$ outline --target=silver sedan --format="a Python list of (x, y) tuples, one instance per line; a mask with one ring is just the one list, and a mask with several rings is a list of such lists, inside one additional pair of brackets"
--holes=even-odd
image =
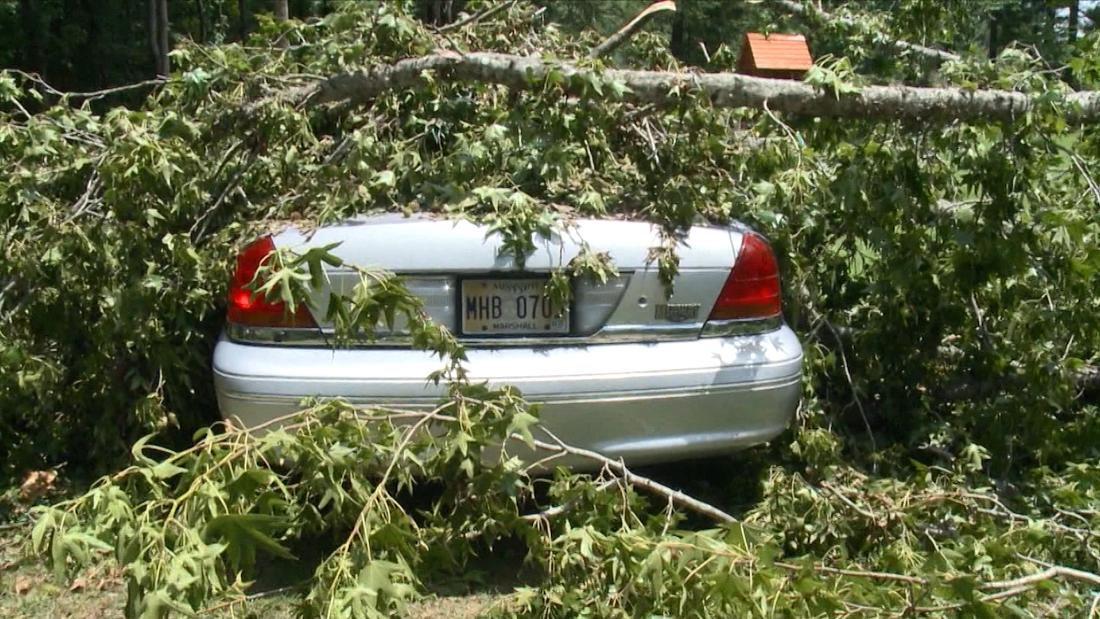
[[(358, 273), (341, 267), (328, 269), (326, 288), (314, 291), (314, 311), (304, 305), (293, 312), (252, 296), (246, 288), (262, 259), (276, 246), (298, 250), (340, 243), (332, 252), (350, 264), (379, 267), (398, 273), (434, 321), (451, 329), (466, 346), (470, 380), (514, 385), (531, 401), (541, 403), (541, 423), (564, 441), (630, 463), (650, 463), (724, 453), (768, 441), (787, 427), (799, 401), (802, 346), (782, 320), (778, 268), (770, 246), (760, 235), (742, 226), (694, 226), (678, 245), (679, 269), (669, 297), (649, 251), (661, 243), (659, 231), (648, 223), (611, 220), (579, 220), (559, 235), (534, 239), (537, 248), (520, 268), (503, 248), (500, 236), (468, 221), (389, 215), (357, 219), (305, 233), (291, 230), (260, 239), (240, 252), (230, 294), (227, 326), (213, 354), (214, 377), (221, 414), (249, 427), (291, 413), (306, 397), (341, 398), (363, 406), (428, 407), (441, 396), (444, 388), (425, 381), (440, 366), (438, 358), (408, 347), (398, 333), (368, 344), (334, 349), (327, 343), (333, 326), (322, 321), (330, 292), (348, 291), (358, 280)], [(575, 277), (569, 308), (555, 308), (543, 289), (550, 272), (567, 264), (585, 245), (608, 251), (620, 274), (604, 283)]]

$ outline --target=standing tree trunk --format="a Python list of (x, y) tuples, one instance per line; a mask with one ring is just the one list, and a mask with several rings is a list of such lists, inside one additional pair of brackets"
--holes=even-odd
[[(274, 0), (274, 17), (277, 22), (286, 22), (289, 18), (289, 7), (288, 0)], [(284, 33), (280, 33), (275, 42), (275, 46), (282, 48), (288, 47), (288, 42)]]
[(1078, 35), (1080, 12), (1079, 0), (1072, 0), (1069, 4), (1068, 35), (1068, 40), (1071, 44), (1076, 42)]
[(238, 32), (239, 38), (242, 42), (248, 37), (248, 7), (247, 0), (238, 0), (237, 4), (238, 8)]
[(157, 33), (159, 57), (158, 58), (158, 76), (168, 77), (170, 71), (170, 60), (168, 55), (170, 50), (169, 37), (169, 31), (168, 8), (167, 0), (157, 0)]
[(154, 62), (154, 71), (157, 75), (161, 74), (160, 69), (161, 65), (160, 60), (160, 49), (159, 45), (157, 9), (158, 0), (147, 0), (147, 27), (148, 41)]
[(677, 4), (677, 11), (672, 24), (669, 43), (669, 49), (672, 55), (681, 61), (686, 57), (688, 45), (688, 40), (686, 24), (687, 4), (687, 0), (680, 0)]
[(167, 9), (167, 0), (148, 0), (148, 29), (150, 46), (154, 56), (156, 75), (160, 77), (167, 77), (170, 73), (168, 20)]
[(45, 75), (46, 70), (43, 52), (43, 28), (38, 7), (38, 0), (20, 0), (19, 9), (23, 33), (23, 45), (21, 57), (21, 68), (29, 72)]
[(101, 48), (101, 38), (100, 27), (97, 12), (98, 8), (92, 0), (82, 0), (81, 7), (85, 13), (87, 38), (85, 42), (82, 62), (87, 63), (86, 77), (90, 80), (88, 90), (95, 90), (104, 87), (107, 80), (102, 62), (103, 54)]
[(988, 22), (988, 29), (989, 33), (988, 40), (988, 57), (992, 59), (996, 58), (999, 47), (999, 39), (998, 16), (996, 12), (990, 14)]
[(206, 43), (208, 39), (208, 18), (204, 0), (197, 0), (197, 5), (199, 28), (199, 43)]
[(441, 26), (453, 22), (458, 12), (461, 10), (464, 3), (463, 0), (422, 0), (421, 9), (421, 17), (424, 22), (436, 26)]

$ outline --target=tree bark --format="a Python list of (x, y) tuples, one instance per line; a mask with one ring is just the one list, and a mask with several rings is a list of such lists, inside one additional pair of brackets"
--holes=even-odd
[(1001, 38), (1001, 20), (1004, 18), (1002, 14), (1003, 10), (995, 10), (989, 14), (989, 32), (988, 55), (989, 59), (995, 59), (1000, 51), (1002, 45)]
[(148, 40), (154, 63), (154, 73), (158, 76), (162, 76), (161, 69), (160, 53), (158, 30), (158, 0), (147, 0), (147, 28)]
[(207, 42), (209, 34), (208, 17), (205, 4), (205, 0), (197, 0), (197, 6), (199, 26), (199, 42), (204, 44)]
[(168, 5), (166, 0), (157, 0), (157, 32), (159, 53), (158, 76), (163, 77), (167, 77), (170, 72), (170, 60), (169, 55), (170, 47)]
[(161, 78), (165, 78), (170, 74), (169, 45), (169, 30), (167, 8), (167, 0), (148, 0), (148, 20), (147, 24), (150, 48), (153, 54), (156, 75)]
[[(517, 90), (542, 90), (552, 72), (564, 79), (555, 79), (569, 95), (592, 94), (586, 84), (593, 82), (616, 82), (628, 88), (620, 95), (623, 100), (660, 106), (676, 105), (689, 97), (703, 95), (714, 107), (763, 109), (803, 116), (886, 120), (915, 119), (1012, 121), (1037, 108), (1037, 96), (1011, 91), (895, 86), (869, 86), (838, 98), (830, 92), (801, 82), (753, 77), (734, 73), (695, 73), (625, 70), (596, 71), (566, 63), (550, 63), (537, 58), (494, 53), (459, 54), (450, 52), (406, 59), (390, 65), (382, 65), (366, 70), (335, 75), (314, 84), (285, 91), (281, 99), (316, 105), (338, 102), (363, 104), (386, 92), (423, 87), (429, 78), (440, 81), (497, 84)], [(1100, 119), (1100, 92), (1073, 92), (1064, 96), (1064, 115), (1068, 120), (1082, 122)], [(260, 102), (241, 110), (247, 117)], [(604, 87), (605, 94), (613, 89)]]
[(1078, 34), (1079, 27), (1080, 11), (1079, 0), (1071, 0), (1069, 4), (1068, 33), (1068, 40), (1071, 44), (1076, 42)]
[(238, 36), (241, 41), (244, 41), (248, 35), (248, 7), (247, 0), (238, 0), (237, 4), (238, 8)]
[[(274, 20), (281, 23), (289, 20), (289, 7), (288, 0), (274, 0)], [(281, 48), (287, 48), (289, 44), (284, 32), (276, 38), (275, 45)]]
[[(857, 22), (848, 18), (835, 16), (819, 8), (812, 3), (804, 4), (796, 0), (771, 0), (771, 2), (788, 12), (800, 16), (807, 16), (816, 17), (825, 21), (850, 26), (858, 26)], [(892, 42), (893, 46), (902, 51), (910, 51), (935, 61), (940, 62), (951, 60), (958, 60), (960, 56), (950, 52), (904, 41), (897, 40)]]
[(669, 42), (669, 49), (671, 54), (678, 59), (684, 59), (688, 45), (687, 40), (686, 15), (687, 11), (686, 5), (689, 0), (679, 0), (677, 7), (677, 12), (672, 24)]

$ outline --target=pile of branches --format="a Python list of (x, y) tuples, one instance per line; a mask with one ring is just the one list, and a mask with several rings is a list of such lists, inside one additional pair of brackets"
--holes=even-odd
[[(1097, 409), (1073, 379), (1100, 351), (1096, 290), (1100, 273), (1100, 189), (1091, 175), (1100, 153), (1093, 121), (1099, 112), (1096, 88), (1095, 38), (1065, 72), (1052, 72), (1022, 50), (993, 58), (940, 58), (937, 89), (897, 86), (890, 75), (857, 75), (848, 59), (823, 60), (798, 84), (732, 75), (733, 52), (717, 49), (705, 74), (683, 69), (658, 38), (639, 31), (609, 60), (591, 57), (600, 37), (564, 35), (527, 3), (515, 2), (445, 30), (431, 30), (391, 5), (351, 6), (322, 20), (257, 33), (249, 45), (180, 46), (172, 77), (155, 83), (142, 109), (96, 112), (95, 101), (115, 93), (57, 93), (35, 76), (0, 74), (0, 257), (0, 462), (8, 475), (88, 454), (71, 466), (105, 466), (131, 454), (133, 462), (80, 497), (41, 513), (33, 540), (63, 574), (111, 552), (125, 568), (130, 617), (195, 611), (239, 600), (259, 556), (287, 556), (294, 540), (333, 535), (336, 545), (303, 589), (306, 616), (369, 616), (395, 611), (437, 570), (461, 574), (466, 560), (504, 538), (525, 542), (540, 579), (512, 596), (499, 613), (574, 616), (591, 607), (600, 615), (885, 614), (988, 612), (1000, 606), (1035, 614), (1071, 612), (1092, 604), (1097, 572)], [(451, 396), (432, 414), (357, 411), (333, 402), (310, 409), (265, 435), (204, 428), (216, 416), (208, 370), (233, 249), (262, 230), (293, 222), (306, 227), (378, 210), (435, 212), (490, 223), (514, 251), (525, 252), (531, 238), (579, 216), (644, 218), (661, 226), (668, 238), (652, 255), (665, 274), (675, 273), (678, 232), (698, 221), (745, 220), (772, 239), (783, 263), (785, 306), (807, 349), (804, 402), (795, 428), (777, 442), (758, 482), (761, 498), (733, 519), (735, 496), (703, 504), (597, 457), (598, 474), (533, 478), (524, 461), (486, 448), (510, 440), (553, 453), (570, 449), (539, 433), (534, 412), (512, 391), (484, 392), (462, 382), (461, 347), (439, 328), (422, 324), (428, 345), (452, 362), (439, 377), (452, 381)], [(442, 480), (445, 490), (426, 507), (407, 509), (396, 495), (426, 480)], [(885, 53), (924, 54), (919, 48), (892, 46)]]
[[(1027, 515), (1008, 507), (993, 489), (971, 486), (982, 460), (928, 472), (914, 483), (873, 479), (836, 465), (813, 480), (773, 468), (759, 503), (742, 520), (634, 472), (617, 462), (564, 444), (544, 431), (517, 393), (453, 383), (448, 397), (432, 411), (363, 410), (332, 401), (274, 421), (255, 432), (225, 427), (203, 434), (193, 446), (177, 452), (157, 450), (143, 442), (134, 447), (134, 464), (97, 483), (87, 494), (40, 511), (32, 536), (33, 551), (48, 556), (61, 578), (110, 554), (126, 570), (128, 617), (162, 617), (170, 613), (210, 612), (247, 603), (258, 561), (296, 560), (291, 548), (324, 540), (328, 550), (305, 582), (287, 589), (301, 594), (298, 611), (304, 617), (378, 617), (401, 613), (431, 579), (468, 577), (467, 561), (509, 538), (523, 540), (534, 585), (520, 587), (489, 609), (495, 616), (740, 616), (759, 613), (798, 616), (888, 616), (982, 614), (1006, 607), (1025, 614), (1064, 615), (1094, 604), (1100, 576), (1051, 561), (1093, 564), (1100, 558), (1093, 511), (1069, 505), (1096, 502), (1095, 489), (1023, 502)], [(586, 461), (597, 473), (532, 476), (563, 455)], [(402, 488), (442, 485), (427, 505), (407, 509), (399, 495)], [(1095, 479), (1097, 468), (1083, 465), (1072, 471), (1077, 480)]]

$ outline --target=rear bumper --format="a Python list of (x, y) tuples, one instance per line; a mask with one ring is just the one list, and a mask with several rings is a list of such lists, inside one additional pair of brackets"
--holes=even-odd
[[(799, 401), (802, 350), (794, 333), (787, 326), (765, 334), (646, 344), (612, 344), (543, 348), (468, 349), (470, 380), (517, 386), (529, 401), (542, 403), (542, 423), (565, 442), (632, 463), (658, 462), (727, 452), (770, 440), (788, 426)], [(402, 349), (363, 349), (339, 350), (242, 344), (223, 339), (216, 346), (213, 366), (221, 415), (251, 426), (293, 412), (305, 397), (342, 398), (359, 405), (430, 406), (444, 389), (426, 382), (427, 375), (443, 364), (424, 352)]]

